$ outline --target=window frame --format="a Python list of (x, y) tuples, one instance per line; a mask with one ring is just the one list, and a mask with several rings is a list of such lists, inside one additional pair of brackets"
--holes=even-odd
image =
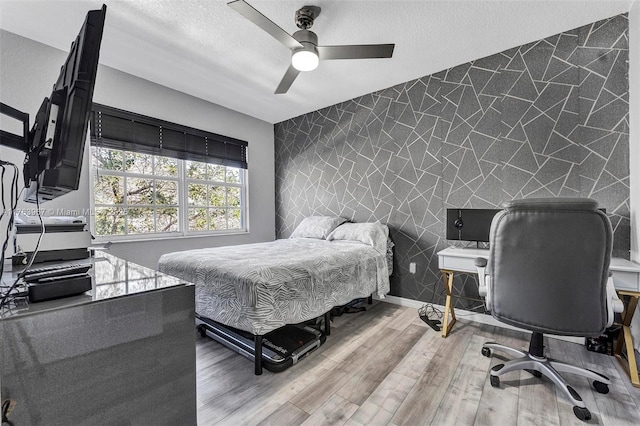
[[(174, 158), (177, 162), (177, 176), (157, 175), (155, 168), (155, 157), (163, 157), (157, 155), (91, 145), (89, 154), (90, 172), (90, 205), (92, 216), (90, 223), (91, 232), (97, 242), (103, 242), (112, 241), (116, 242), (137, 241), (200, 237), (211, 237), (238, 234), (245, 234), (249, 232), (248, 207), (248, 170), (243, 168), (201, 162), (197, 161), (199, 163), (225, 167), (225, 182), (188, 178), (186, 165), (189, 160)], [(128, 178), (137, 178), (175, 181), (177, 185), (177, 193), (178, 231), (109, 235), (96, 235), (96, 216), (97, 208), (113, 206), (120, 206), (125, 209), (139, 207), (148, 207), (148, 205), (128, 204), (120, 205), (96, 204), (95, 195), (97, 178), (100, 174)], [(188, 186), (190, 182), (202, 183), (210, 185), (239, 188), (240, 204), (240, 228), (217, 230), (189, 230), (189, 217)], [(111, 170), (99, 169), (94, 166), (93, 155), (93, 148), (98, 149), (109, 149), (122, 152), (124, 161), (127, 152), (137, 154), (154, 156), (152, 174), (144, 174), (120, 170)], [(238, 170), (239, 183), (226, 182), (226, 166)], [(154, 195), (154, 228), (157, 223), (156, 211), (157, 207), (156, 199)], [(229, 209), (227, 196), (225, 190), (225, 206), (220, 208)], [(125, 232), (128, 232), (128, 223), (125, 214)], [(228, 227), (228, 212), (226, 218)]]

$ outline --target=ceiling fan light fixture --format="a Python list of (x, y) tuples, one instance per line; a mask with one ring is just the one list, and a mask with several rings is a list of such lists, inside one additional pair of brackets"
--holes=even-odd
[(319, 62), (319, 58), (316, 50), (313, 46), (310, 48), (305, 48), (297, 50), (293, 52), (291, 61), (293, 67), (299, 71), (311, 71), (317, 68)]
[(244, 0), (233, 0), (227, 4), (292, 51), (291, 63), (288, 68), (274, 93), (279, 94), (285, 94), (300, 72), (312, 71), (317, 68), (321, 54), (323, 60), (361, 59), (392, 58), (395, 44), (371, 44), (318, 46), (318, 36), (310, 29), (321, 11), (321, 8), (316, 6), (304, 6), (295, 13), (295, 20), (297, 27), (301, 29), (290, 35)]

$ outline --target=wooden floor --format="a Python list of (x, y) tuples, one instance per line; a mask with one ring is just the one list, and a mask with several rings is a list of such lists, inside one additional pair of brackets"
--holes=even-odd
[[(536, 378), (526, 372), (511, 372), (501, 377), (501, 388), (492, 388), (487, 377), (491, 365), (501, 362), (500, 355), (488, 358), (481, 355), (481, 345), (487, 341), (495, 341), (526, 350), (527, 334), (459, 320), (449, 337), (443, 338), (420, 320), (415, 309), (380, 302), (367, 308), (367, 312), (343, 315), (332, 322), (331, 334), (324, 345), (298, 364), (281, 373), (264, 372), (262, 376), (253, 375), (253, 363), (209, 338), (197, 337), (197, 369), (198, 425), (224, 424), (305, 425), (535, 425), (560, 425), (585, 424), (574, 416), (572, 408), (549, 380)], [(620, 425), (640, 425), (640, 389), (633, 388), (615, 358), (587, 351), (583, 345), (548, 339), (545, 344), (551, 357), (586, 367), (609, 376), (613, 382), (607, 395), (598, 394), (583, 377), (567, 376), (568, 380), (582, 397), (594, 417), (587, 424)]]

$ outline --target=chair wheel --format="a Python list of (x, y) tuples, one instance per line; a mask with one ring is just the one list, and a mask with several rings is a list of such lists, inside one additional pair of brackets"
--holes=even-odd
[(491, 357), (492, 353), (491, 349), (486, 347), (483, 347), (481, 351), (482, 355), (486, 357)]
[(490, 375), (490, 382), (491, 386), (496, 388), (500, 386), (500, 380), (498, 376), (496, 376)]
[(602, 394), (606, 394), (609, 392), (609, 388), (607, 384), (602, 382), (597, 381), (593, 381), (593, 386), (597, 392)]
[(574, 413), (578, 419), (582, 420), (583, 421), (587, 421), (591, 419), (591, 415), (590, 411), (586, 408), (579, 407), (574, 405), (573, 409)]

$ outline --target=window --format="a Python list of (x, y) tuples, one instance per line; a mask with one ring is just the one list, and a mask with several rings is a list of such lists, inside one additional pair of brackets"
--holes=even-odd
[(244, 169), (159, 156), (93, 146), (92, 151), (94, 230), (96, 236), (101, 237), (145, 235), (187, 234), (217, 231), (231, 231), (246, 230), (244, 217), (245, 175)]
[(188, 230), (193, 231), (200, 231), (228, 229), (242, 229), (242, 223), (243, 173), (242, 169), (188, 161), (185, 163), (186, 169), (186, 177), (188, 196)]
[(161, 237), (175, 235), (208, 234), (235, 231), (246, 231), (246, 194), (247, 142), (94, 103), (92, 107), (91, 126), (91, 151), (93, 195), (92, 206), (95, 213), (92, 230), (96, 236), (110, 239), (119, 238)]

